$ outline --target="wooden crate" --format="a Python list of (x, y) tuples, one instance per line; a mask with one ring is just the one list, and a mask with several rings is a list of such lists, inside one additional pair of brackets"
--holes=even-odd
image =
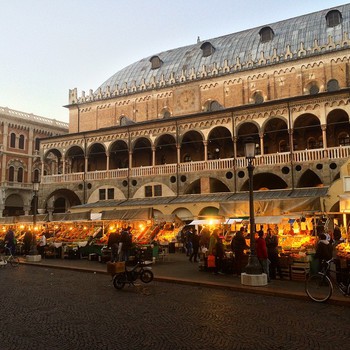
[[(281, 269), (282, 275), (284, 279), (289, 279), (287, 280), (291, 279), (291, 267), (289, 266), (285, 267), (281, 267)], [(279, 278), (278, 274), (277, 275)]]
[(294, 262), (291, 266), (291, 280), (300, 281), (305, 281), (307, 276), (310, 269), (310, 264), (307, 262)]
[(125, 262), (117, 262), (113, 263), (111, 262), (107, 262), (107, 273), (114, 275), (114, 274), (124, 272), (125, 270)]

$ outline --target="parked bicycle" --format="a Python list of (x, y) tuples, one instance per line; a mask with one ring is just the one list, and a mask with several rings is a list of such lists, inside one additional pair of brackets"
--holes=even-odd
[(11, 250), (12, 249), (8, 248), (5, 244), (4, 249), (5, 254), (1, 254), (0, 257), (0, 265), (1, 267), (5, 267), (8, 263), (13, 267), (15, 267), (19, 266), (19, 258), (13, 255)]
[(348, 274), (346, 283), (342, 281), (340, 282), (332, 277), (332, 273), (339, 274), (340, 272), (335, 271), (331, 270), (331, 264), (335, 259), (331, 259), (327, 261), (323, 261), (323, 266), (321, 271), (316, 274), (310, 275), (307, 279), (305, 283), (305, 289), (308, 296), (313, 300), (317, 302), (325, 302), (331, 298), (333, 291), (333, 283), (336, 284), (339, 289), (344, 296), (350, 296), (350, 274)]

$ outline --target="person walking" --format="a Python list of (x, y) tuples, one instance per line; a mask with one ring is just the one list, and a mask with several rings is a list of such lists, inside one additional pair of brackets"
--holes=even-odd
[(9, 228), (5, 236), (5, 237), (4, 241), (6, 246), (10, 249), (12, 255), (16, 254), (15, 253), (16, 248), (15, 235), (12, 227), (9, 227)]
[(273, 234), (271, 229), (269, 228), (268, 227), (267, 234), (265, 240), (267, 249), (268, 257), (270, 261), (269, 271), (271, 280), (272, 279), (276, 279), (276, 269), (281, 280), (283, 277), (281, 269), (279, 260), (278, 243), (278, 239), (277, 235)]
[(31, 231), (27, 230), (24, 235), (23, 241), (24, 245), (24, 255), (28, 255), (31, 249), (32, 241), (32, 235)]
[(120, 238), (120, 243), (122, 243), (121, 248), (121, 253), (119, 256), (119, 261), (123, 261), (127, 262), (129, 259), (129, 255), (132, 244), (132, 242), (131, 235), (126, 227), (125, 226), (122, 230)]
[(190, 256), (189, 261), (192, 262), (192, 258), (194, 262), (197, 262), (199, 248), (199, 244), (200, 238), (198, 234), (196, 229), (194, 229), (192, 237), (192, 253)]
[(223, 274), (223, 262), (225, 251), (222, 239), (220, 236), (218, 236), (215, 247), (215, 263), (214, 274)]
[(41, 235), (40, 240), (38, 246), (38, 251), (42, 258), (46, 257), (45, 256), (45, 248), (47, 244), (46, 235), (45, 237), (45, 232), (43, 231)]
[(270, 282), (269, 269), (269, 263), (268, 256), (265, 239), (264, 238), (264, 233), (261, 229), (258, 233), (258, 238), (256, 241), (256, 255), (263, 269), (263, 272), (267, 275), (267, 279), (269, 283)]
[(210, 237), (209, 243), (209, 247), (208, 251), (209, 255), (215, 255), (216, 244), (218, 239), (218, 229), (214, 229)]
[(107, 247), (110, 248), (111, 248), (111, 262), (115, 262), (119, 260), (118, 251), (119, 244), (120, 240), (120, 234), (116, 231), (112, 231), (109, 236), (108, 239)]
[(241, 227), (239, 231), (237, 231), (233, 238), (231, 242), (231, 248), (234, 254), (234, 272), (239, 276), (241, 275), (242, 271), (242, 266), (244, 255), (244, 250), (249, 248), (246, 243), (243, 233), (244, 233), (244, 227)]

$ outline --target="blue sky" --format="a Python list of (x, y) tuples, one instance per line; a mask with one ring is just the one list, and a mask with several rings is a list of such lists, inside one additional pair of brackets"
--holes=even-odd
[(145, 57), (173, 48), (196, 43), (198, 36), (203, 40), (212, 38), (343, 4), (341, 1), (305, 0), (284, 1), (254, 0), (244, 2), (233, 0), (214, 1), (210, 0), (61, 0), (0, 0), (0, 106), (59, 120), (68, 122), (68, 109), (62, 107), (68, 104), (68, 90), (76, 87), (80, 96), (82, 90), (95, 89), (116, 72), (128, 65)]

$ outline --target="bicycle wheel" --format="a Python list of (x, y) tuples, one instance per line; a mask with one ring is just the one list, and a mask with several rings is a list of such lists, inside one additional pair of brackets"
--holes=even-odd
[(315, 275), (311, 275), (306, 281), (305, 285), (305, 289), (308, 296), (313, 300), (317, 302), (325, 302), (331, 297), (333, 290), (333, 286), (330, 280), (326, 275), (320, 273)]
[(119, 290), (124, 288), (126, 282), (125, 277), (125, 275), (121, 274), (117, 274), (113, 276), (113, 284), (115, 288)]
[(152, 271), (148, 270), (145, 270), (140, 274), (140, 278), (143, 283), (149, 283), (153, 280), (154, 276)]
[(19, 265), (19, 259), (20, 258), (16, 257), (13, 256), (9, 258), (9, 261), (12, 267), (18, 267)]

